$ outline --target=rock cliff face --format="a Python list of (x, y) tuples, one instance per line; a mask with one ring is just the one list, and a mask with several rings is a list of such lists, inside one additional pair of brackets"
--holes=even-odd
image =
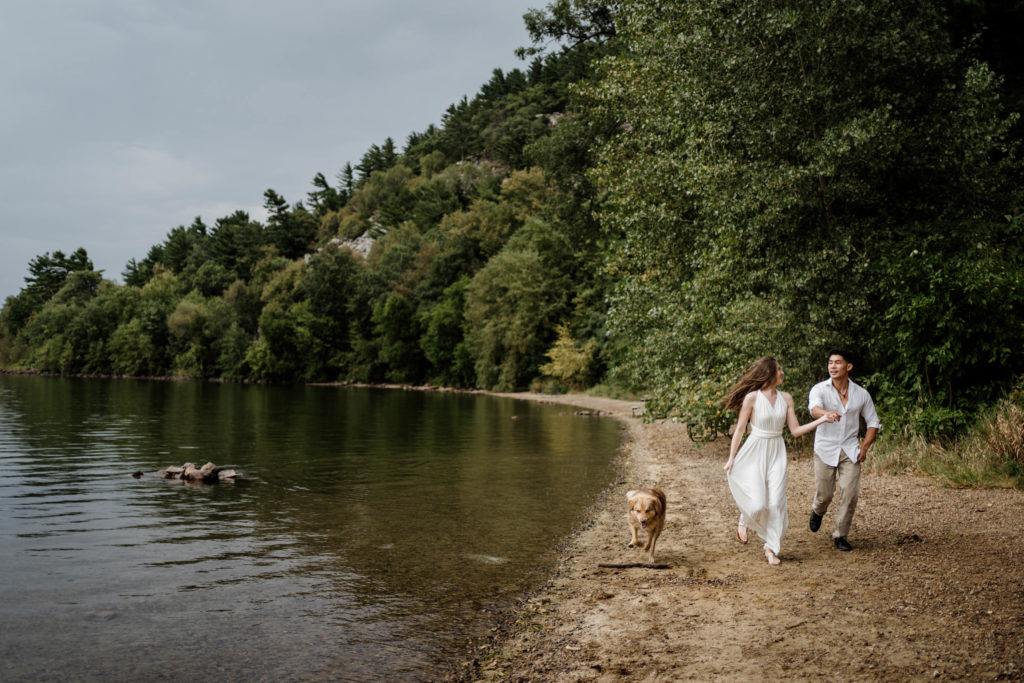
[(365, 233), (354, 239), (344, 239), (335, 238), (331, 240), (339, 246), (348, 248), (357, 253), (361, 254), (364, 258), (368, 256), (372, 247), (376, 240), (368, 234)]
[(335, 247), (346, 248), (366, 258), (369, 254), (374, 244), (386, 231), (379, 227), (375, 226), (361, 235), (353, 239), (345, 239), (338, 237), (332, 238), (329, 243)]

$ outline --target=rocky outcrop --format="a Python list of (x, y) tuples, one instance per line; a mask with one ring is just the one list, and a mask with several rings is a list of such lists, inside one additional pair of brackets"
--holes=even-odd
[(224, 469), (209, 461), (204, 465), (198, 468), (194, 463), (188, 462), (180, 466), (172, 466), (158, 472), (164, 479), (177, 479), (188, 482), (205, 483), (210, 484), (222, 481), (234, 481), (241, 477), (235, 469)]

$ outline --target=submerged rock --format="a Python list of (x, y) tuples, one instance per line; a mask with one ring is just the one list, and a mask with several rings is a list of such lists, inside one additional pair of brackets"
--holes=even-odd
[(84, 615), (86, 619), (94, 621), (109, 621), (117, 617), (117, 613), (111, 610), (91, 610)]

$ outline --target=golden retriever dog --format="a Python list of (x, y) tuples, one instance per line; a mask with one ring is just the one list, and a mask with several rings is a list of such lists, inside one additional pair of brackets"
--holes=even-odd
[(664, 525), (666, 510), (666, 496), (659, 488), (654, 487), (627, 491), (628, 511), (628, 520), (631, 528), (632, 540), (627, 546), (631, 548), (640, 546), (638, 535), (639, 529), (646, 529), (648, 536), (644, 549), (648, 554), (648, 560), (653, 563), (656, 543)]

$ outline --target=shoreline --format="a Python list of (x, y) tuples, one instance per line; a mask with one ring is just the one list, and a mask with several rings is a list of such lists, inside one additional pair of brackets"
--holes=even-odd
[[(832, 511), (827, 512), (819, 534), (809, 532), (806, 515), (813, 493), (813, 462), (805, 455), (790, 455), (787, 491), (790, 525), (783, 541), (780, 566), (768, 567), (756, 535), (744, 546), (734, 536), (736, 513), (722, 470), (730, 446), (724, 438), (698, 448), (687, 437), (684, 425), (665, 421), (645, 423), (632, 410), (643, 403), (576, 395), (483, 392), (492, 395), (575, 406), (619, 419), (625, 428), (618, 455), (620, 475), (593, 503), (580, 526), (567, 538), (548, 577), (486, 642), (478, 643), (472, 661), (462, 663), (455, 681), (537, 681), (738, 680), (809, 677), (839, 680), (1024, 679), (1024, 539), (1018, 531), (1024, 523), (1024, 491), (1003, 489), (946, 489), (924, 476), (866, 474), (851, 536), (854, 552), (836, 552), (831, 545)], [(600, 563), (637, 563), (643, 551), (627, 548), (625, 490), (656, 484), (668, 495), (667, 519), (654, 562), (669, 564), (669, 569), (603, 568)]]
[[(507, 613), (494, 628), (490, 636), (479, 639), (471, 645), (468, 655), (471, 659), (451, 666), (452, 672), (444, 679), (456, 683), (466, 683), (485, 680), (505, 680), (504, 676), (493, 677), (500, 672), (499, 663), (508, 666), (515, 657), (513, 643), (532, 627), (531, 615), (543, 614), (547, 611), (544, 606), (552, 603), (551, 591), (554, 587), (556, 578), (564, 572), (567, 560), (572, 557), (582, 535), (592, 528), (599, 514), (616, 500), (615, 495), (629, 478), (628, 445), (634, 438), (634, 427), (642, 424), (643, 400), (631, 401), (590, 396), (582, 393), (550, 394), (530, 392), (495, 392), (483, 390), (467, 390), (468, 393), (577, 408), (595, 416), (618, 420), (623, 431), (614, 457), (616, 476), (581, 513), (581, 518), (576, 526), (559, 544), (555, 551), (557, 558), (541, 583), (521, 596), (521, 604)], [(404, 386), (391, 388), (416, 389)]]

